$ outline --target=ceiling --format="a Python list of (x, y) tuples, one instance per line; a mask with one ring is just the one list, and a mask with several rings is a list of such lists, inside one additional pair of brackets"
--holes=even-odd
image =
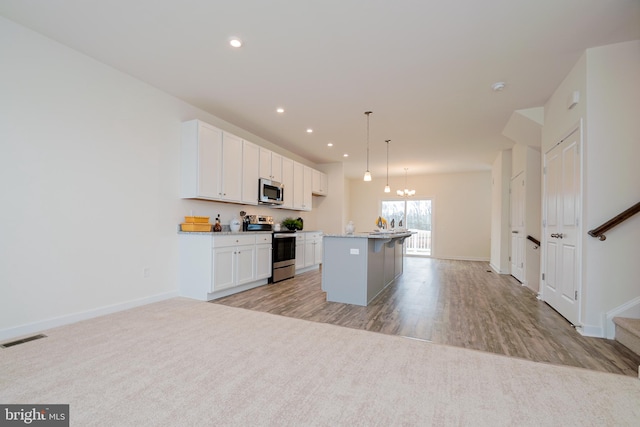
[[(640, 0), (460, 0), (453, 2), (425, 0), (269, 0), (216, 1), (212, 0), (0, 0), (2, 15), (141, 80), (315, 163), (344, 162), (347, 177), (361, 177), (366, 169), (367, 124), (364, 112), (370, 110), (370, 170), (374, 178), (386, 175), (386, 140), (390, 138), (389, 175), (404, 175), (404, 167), (412, 174), (489, 170), (498, 151), (513, 146), (513, 142), (501, 134), (514, 110), (542, 107), (587, 48), (640, 38)], [(238, 35), (245, 44), (237, 50), (228, 46), (229, 37)], [(504, 90), (495, 93), (490, 86), (499, 80), (506, 83)], [(276, 113), (277, 106), (286, 109), (283, 114)]]

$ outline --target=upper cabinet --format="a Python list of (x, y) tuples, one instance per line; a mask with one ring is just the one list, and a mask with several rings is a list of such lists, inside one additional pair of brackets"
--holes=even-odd
[(293, 162), (293, 175), (294, 183), (293, 188), (294, 192), (293, 197), (293, 209), (309, 211), (312, 209), (312, 194), (311, 190), (312, 184), (312, 169), (304, 165), (297, 162)]
[(286, 209), (294, 209), (294, 161), (288, 158), (282, 158), (282, 181), (279, 181), (283, 184), (284, 190), (284, 203), (279, 207)]
[(282, 182), (282, 156), (269, 150), (264, 148), (260, 148), (260, 178), (264, 178), (273, 180), (278, 182)]
[(242, 142), (240, 138), (197, 120), (193, 120), (182, 124), (181, 159), (181, 197), (236, 202), (241, 202), (242, 196)]
[(312, 193), (315, 195), (326, 196), (328, 192), (327, 190), (328, 184), (328, 178), (326, 174), (322, 172), (316, 170), (312, 170)]
[(242, 168), (243, 172), (242, 183), (242, 203), (252, 205), (258, 205), (259, 179), (259, 148), (258, 146), (247, 141), (243, 141), (243, 157)]
[(328, 175), (254, 144), (199, 120), (191, 120), (182, 124), (181, 159), (181, 197), (254, 205), (258, 204), (259, 178), (265, 178), (282, 183), (284, 187), (284, 204), (277, 207), (286, 209), (310, 211), (312, 207), (312, 195), (327, 195)]

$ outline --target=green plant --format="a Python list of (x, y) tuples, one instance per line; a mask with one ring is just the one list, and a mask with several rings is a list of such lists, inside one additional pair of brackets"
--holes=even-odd
[(302, 228), (302, 223), (297, 219), (289, 218), (285, 218), (281, 223), (282, 226), (290, 230), (301, 230)]

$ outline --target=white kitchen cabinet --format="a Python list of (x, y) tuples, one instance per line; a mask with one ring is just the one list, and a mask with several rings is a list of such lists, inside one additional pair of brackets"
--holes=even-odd
[(284, 187), (284, 203), (280, 207), (287, 209), (294, 209), (294, 161), (287, 158), (282, 158), (282, 183)]
[(255, 280), (256, 264), (256, 244), (255, 235), (249, 235), (245, 236), (237, 235), (214, 237), (213, 244), (213, 273), (212, 292), (249, 283)]
[(222, 131), (199, 121), (193, 120), (182, 124), (181, 134), (181, 198), (218, 199), (219, 178), (217, 166), (222, 148)]
[(206, 233), (180, 233), (179, 238), (180, 282), (180, 295), (205, 301), (239, 292), (266, 284), (271, 274), (271, 233), (245, 233), (217, 235)]
[(322, 232), (317, 232), (296, 232), (296, 272), (308, 271), (319, 266), (322, 262), (323, 253), (322, 244)]
[(312, 232), (314, 233), (305, 233), (304, 260), (304, 267), (309, 267), (318, 264), (322, 264), (322, 233)]
[(230, 134), (198, 120), (194, 120), (182, 123), (181, 159), (181, 197), (210, 200), (217, 200), (233, 202), (241, 202), (242, 190), (242, 140), (234, 135)]
[(296, 266), (296, 271), (301, 269), (305, 267), (305, 233), (298, 232), (296, 235), (296, 254), (295, 252), (296, 259), (295, 268)]
[(311, 190), (312, 184), (312, 169), (309, 167), (294, 161), (294, 175), (293, 173), (294, 181), (293, 187), (294, 192), (293, 203), (293, 209), (299, 210), (310, 211), (312, 208), (312, 194)]
[(324, 173), (317, 170), (312, 170), (312, 193), (315, 195), (326, 196), (328, 193), (327, 189), (328, 185), (328, 176)]
[(256, 279), (267, 279), (271, 277), (272, 267), (272, 234), (260, 234), (256, 236)]
[(243, 144), (242, 179), (242, 203), (252, 205), (258, 205), (259, 179), (259, 147), (245, 140)]
[(260, 164), (259, 168), (260, 172), (260, 177), (273, 180), (277, 182), (282, 182), (282, 161), (283, 157), (281, 155), (264, 148), (260, 148)]
[(302, 209), (306, 211), (312, 211), (312, 171), (313, 171), (310, 167), (304, 166), (303, 189), (303, 200)]
[(222, 156), (220, 157), (219, 166), (221, 173), (221, 177), (219, 191), (219, 195), (220, 199), (225, 201), (242, 202), (243, 162), (243, 142), (241, 138), (223, 131), (222, 152)]

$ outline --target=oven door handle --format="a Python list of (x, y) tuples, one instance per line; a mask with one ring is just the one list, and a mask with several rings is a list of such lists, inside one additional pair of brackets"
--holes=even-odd
[(273, 233), (273, 238), (281, 239), (284, 238), (288, 238), (295, 239), (295, 235), (290, 234), (286, 233), (280, 234), (275, 233), (274, 235)]

